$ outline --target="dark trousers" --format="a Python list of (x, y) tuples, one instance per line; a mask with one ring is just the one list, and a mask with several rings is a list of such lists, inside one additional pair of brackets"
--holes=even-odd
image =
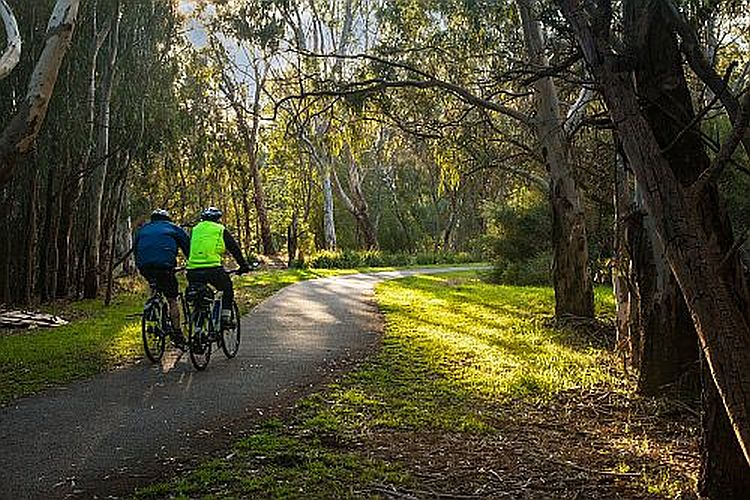
[(213, 268), (187, 269), (187, 279), (190, 284), (197, 283), (208, 283), (218, 290), (223, 292), (222, 308), (226, 310), (232, 308), (234, 298), (233, 289), (233, 285), (230, 277), (222, 267), (215, 267)]

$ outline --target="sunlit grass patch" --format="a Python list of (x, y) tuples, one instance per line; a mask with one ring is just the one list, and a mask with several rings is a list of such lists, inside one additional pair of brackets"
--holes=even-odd
[(604, 362), (611, 355), (603, 350), (593, 347), (583, 349), (570, 347), (565, 341), (566, 332), (545, 327), (543, 319), (553, 308), (552, 291), (547, 288), (496, 286), (476, 281), (455, 287), (442, 287), (442, 278), (432, 276), (411, 278), (382, 284), (378, 289), (378, 298), (386, 316), (388, 336), (398, 338), (402, 346), (434, 372), (452, 384), (475, 395), (497, 400), (529, 396), (543, 398), (560, 391), (576, 388), (587, 388), (602, 384), (616, 385), (617, 379)]

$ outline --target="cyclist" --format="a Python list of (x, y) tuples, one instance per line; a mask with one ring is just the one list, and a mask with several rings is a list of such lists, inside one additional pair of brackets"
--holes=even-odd
[(190, 241), (186, 231), (171, 222), (169, 212), (163, 209), (156, 209), (151, 214), (150, 221), (140, 228), (135, 237), (134, 248), (136, 259), (136, 265), (139, 271), (153, 288), (163, 293), (167, 300), (173, 331), (173, 340), (179, 348), (185, 344), (180, 325), (180, 310), (177, 303), (178, 285), (175, 275), (176, 259), (179, 248), (187, 258), (190, 250)]
[(238, 272), (242, 274), (248, 272), (250, 268), (236, 240), (226, 228), (218, 222), (223, 214), (217, 207), (208, 207), (201, 212), (201, 221), (192, 229), (190, 241), (190, 255), (187, 266), (187, 278), (190, 285), (208, 283), (223, 293), (221, 321), (224, 328), (231, 328), (235, 326), (232, 319), (233, 287), (230, 277), (223, 267), (222, 262), (224, 253), (228, 250), (239, 266)]

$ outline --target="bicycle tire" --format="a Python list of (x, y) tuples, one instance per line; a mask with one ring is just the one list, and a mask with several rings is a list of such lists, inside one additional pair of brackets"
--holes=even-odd
[[(210, 360), (212, 344), (210, 340), (208, 331), (210, 319), (204, 311), (195, 311), (191, 320), (192, 324), (190, 328), (189, 346), (190, 358), (191, 362), (196, 369), (200, 371), (205, 370)], [(200, 349), (204, 352), (198, 353), (196, 349)]]
[(235, 325), (234, 329), (222, 329), (222, 332), (220, 344), (225, 356), (229, 359), (234, 358), (237, 354), (239, 349), (241, 337), (240, 335), (241, 331), (241, 324), (238, 306), (233, 302), (232, 312)]
[[(165, 351), (165, 339), (166, 335), (162, 327), (163, 319), (158, 316), (153, 320), (150, 313), (144, 308), (141, 325), (142, 339), (145, 353), (147, 358), (153, 363), (159, 363)], [(151, 307), (161, 307), (160, 303), (155, 304), (151, 304)]]

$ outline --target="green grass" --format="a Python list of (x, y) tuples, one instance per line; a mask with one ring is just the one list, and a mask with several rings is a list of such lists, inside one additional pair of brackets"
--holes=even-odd
[[(487, 409), (516, 400), (542, 402), (563, 391), (589, 389), (603, 386), (615, 390), (622, 387), (608, 352), (586, 345), (572, 333), (544, 327), (554, 305), (550, 288), (495, 286), (478, 281), (474, 272), (435, 276), (422, 276), (380, 283), (375, 293), (386, 318), (386, 330), (381, 351), (325, 390), (301, 401), (290, 418), (259, 430), (236, 444), (227, 459), (213, 460), (174, 480), (138, 491), (137, 498), (366, 498), (376, 496), (382, 485), (410, 490), (418, 481), (397, 463), (380, 458), (372, 450), (372, 437), (392, 432), (433, 433), (453, 432), (479, 434), (496, 432), (497, 416)], [(608, 314), (613, 311), (612, 295), (603, 290), (597, 294), (597, 309)]]
[[(117, 294), (111, 306), (105, 307), (100, 299), (53, 304), (44, 309), (73, 321), (64, 327), (0, 334), (0, 404), (49, 388), (94, 375), (117, 366), (133, 362), (143, 356), (140, 334), (140, 318), (131, 316), (140, 312), (146, 296), (143, 280), (131, 281), (125, 283), (124, 290)], [(235, 280), (237, 300), (243, 314), (263, 300), (284, 287), (296, 282), (315, 278), (377, 270), (390, 270), (394, 268), (363, 268), (344, 270), (293, 269), (281, 271), (265, 271), (248, 274)]]

